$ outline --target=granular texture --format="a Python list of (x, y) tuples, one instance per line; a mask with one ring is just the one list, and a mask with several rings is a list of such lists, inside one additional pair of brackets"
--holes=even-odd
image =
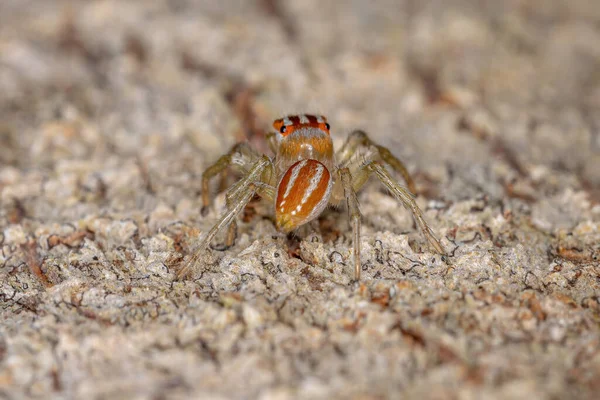
[[(41, 1), (1, 0), (0, 17), (0, 398), (159, 399), (163, 398), (358, 399), (411, 398), (434, 399), (513, 399), (594, 398), (600, 387), (600, 1), (525, 1), (258, 1)], [(263, 137), (273, 118), (304, 112), (327, 115), (337, 147), (353, 129), (363, 129), (404, 161), (417, 183), (417, 200), (433, 230), (449, 253), (447, 260), (434, 253), (403, 208), (372, 179), (358, 196), (363, 215), (361, 283), (353, 283), (351, 231), (345, 209), (326, 211), (319, 220), (289, 237), (275, 231), (271, 204), (253, 200), (240, 217), (238, 240), (230, 250), (208, 250), (201, 267), (185, 280), (174, 279), (183, 260), (226, 208), (222, 193), (207, 216), (200, 216), (201, 171), (236, 142), (246, 140), (262, 152), (269, 152)]]

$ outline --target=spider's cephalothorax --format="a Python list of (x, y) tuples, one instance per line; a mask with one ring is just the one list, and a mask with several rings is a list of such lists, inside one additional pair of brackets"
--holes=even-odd
[(330, 126), (325, 117), (309, 115), (298, 115), (275, 120), (273, 126), (277, 131), (276, 135), (277, 147), (276, 152), (278, 173), (283, 173), (295, 162), (308, 159), (318, 160), (322, 162), (330, 169), (334, 167), (334, 160), (333, 143), (330, 136)]
[[(205, 216), (211, 201), (209, 190), (209, 180), (220, 174), (226, 174), (229, 167), (236, 167), (244, 176), (228, 190), (226, 196), (227, 210), (200, 243), (178, 275), (182, 277), (196, 267), (210, 242), (221, 228), (229, 226), (226, 242), (227, 247), (232, 245), (236, 236), (237, 226), (235, 218), (252, 198), (256, 194), (273, 202), (277, 229), (287, 233), (318, 217), (328, 204), (339, 204), (345, 197), (353, 233), (353, 255), (355, 279), (360, 279), (360, 213), (356, 193), (371, 175), (375, 175), (397, 200), (410, 210), (418, 226), (438, 253), (445, 254), (443, 248), (430, 229), (414, 199), (414, 184), (404, 165), (386, 148), (375, 143), (361, 130), (354, 131), (339, 150), (335, 153), (330, 135), (330, 126), (325, 117), (303, 114), (278, 119), (272, 124), (276, 131), (268, 134), (266, 138), (275, 157), (259, 154), (246, 143), (239, 143), (204, 172), (202, 179), (202, 212)], [(402, 175), (408, 187), (400, 185), (387, 169), (385, 165)], [(362, 157), (353, 157), (360, 150)]]

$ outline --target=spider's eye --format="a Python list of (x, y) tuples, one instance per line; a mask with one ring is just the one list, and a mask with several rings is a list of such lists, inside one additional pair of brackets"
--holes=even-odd
[(328, 123), (325, 124), (327, 130), (330, 130), (330, 124)]
[(281, 125), (280, 132), (281, 134), (282, 132), (282, 134), (286, 132), (286, 127), (284, 124), (282, 127)]

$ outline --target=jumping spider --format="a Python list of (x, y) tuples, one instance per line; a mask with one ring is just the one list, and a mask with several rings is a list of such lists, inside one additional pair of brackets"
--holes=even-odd
[[(202, 178), (202, 214), (206, 215), (211, 202), (209, 187), (210, 180), (232, 167), (242, 171), (243, 177), (228, 189), (226, 196), (227, 210), (200, 243), (178, 274), (179, 279), (196, 267), (203, 253), (219, 230), (228, 225), (225, 247), (229, 247), (234, 244), (237, 228), (236, 217), (256, 194), (274, 202), (276, 227), (279, 231), (289, 232), (318, 217), (329, 203), (336, 205), (345, 197), (353, 233), (353, 258), (356, 281), (360, 279), (360, 239), (361, 217), (356, 193), (364, 184), (371, 174), (375, 175), (397, 200), (410, 210), (418, 226), (438, 253), (444, 255), (444, 249), (431, 231), (414, 199), (414, 184), (404, 165), (386, 148), (375, 143), (361, 130), (353, 131), (339, 150), (334, 153), (329, 124), (324, 116), (296, 115), (275, 120), (273, 126), (276, 131), (266, 135), (269, 147), (276, 154), (274, 158), (259, 154), (246, 143), (239, 143), (204, 171)], [(407, 184), (407, 188), (398, 183), (386, 169), (383, 162), (402, 175)], [(361, 157), (353, 157), (359, 150), (365, 150)]]

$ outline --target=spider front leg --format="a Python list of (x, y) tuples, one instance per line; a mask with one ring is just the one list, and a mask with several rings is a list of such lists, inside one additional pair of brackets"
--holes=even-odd
[[(226, 195), (226, 203), (227, 209), (233, 208), (243, 197), (248, 187), (250, 181), (250, 185), (255, 185), (258, 193), (263, 198), (272, 201), (275, 196), (275, 187), (265, 182), (251, 182), (252, 176), (247, 176), (239, 181), (230, 188)], [(225, 250), (233, 245), (237, 236), (237, 222), (234, 218), (229, 225), (226, 237), (225, 244), (217, 250)], [(270, 181), (270, 177), (271, 173), (269, 171), (269, 176), (265, 178), (267, 182)]]
[(206, 216), (211, 205), (210, 180), (216, 176), (222, 173), (222, 182), (224, 182), (230, 167), (235, 167), (243, 172), (247, 172), (255, 161), (259, 158), (259, 154), (245, 142), (241, 142), (234, 145), (229, 152), (223, 155), (212, 165), (205, 170), (202, 175), (202, 202), (201, 215)]
[[(372, 149), (375, 153), (369, 155), (367, 159), (378, 159), (386, 163), (402, 176), (411, 192), (416, 193), (415, 184), (403, 163), (389, 151), (386, 147), (379, 145), (372, 141), (364, 131), (360, 130), (356, 130), (351, 133), (345, 142), (335, 155), (339, 166), (346, 166), (353, 161), (352, 157), (356, 154), (359, 149)], [(367, 177), (362, 177), (366, 180)], [(358, 186), (362, 186), (360, 183)]]
[(204, 253), (212, 240), (223, 227), (230, 225), (253, 197), (257, 193), (266, 197), (272, 197), (275, 191), (274, 187), (270, 185), (271, 178), (273, 173), (273, 165), (271, 159), (266, 156), (262, 156), (250, 169), (244, 178), (237, 182), (227, 193), (227, 199), (228, 209), (219, 219), (194, 250), (189, 259), (176, 275), (178, 279), (183, 278), (196, 268)]
[(343, 168), (339, 170), (340, 178), (344, 191), (344, 195), (346, 199), (348, 213), (351, 223), (353, 234), (353, 254), (354, 258), (355, 280), (360, 281), (360, 271), (361, 267), (360, 254), (360, 239), (361, 217), (357, 196), (352, 183), (352, 177), (348, 168)]
[(277, 137), (277, 133), (273, 132), (268, 132), (265, 137), (269, 147), (273, 154), (277, 153), (277, 144), (278, 146)]
[(425, 220), (422, 211), (415, 202), (414, 195), (396, 181), (390, 174), (383, 165), (376, 161), (368, 161), (360, 167), (358, 171), (354, 176), (354, 181), (353, 185), (355, 190), (357, 190), (355, 183), (366, 182), (370, 174), (374, 174), (380, 181), (392, 194), (400, 202), (411, 211), (413, 217), (420, 229), (433, 247), (435, 248), (436, 252), (442, 255), (446, 254), (442, 246)]

